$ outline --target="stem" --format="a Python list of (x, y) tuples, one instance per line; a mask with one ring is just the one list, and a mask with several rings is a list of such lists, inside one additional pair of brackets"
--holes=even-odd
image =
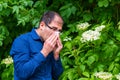
[(119, 14), (118, 16), (118, 14), (119, 10), (117, 6), (117, 14), (116, 12), (117, 19), (117, 23), (118, 21)]

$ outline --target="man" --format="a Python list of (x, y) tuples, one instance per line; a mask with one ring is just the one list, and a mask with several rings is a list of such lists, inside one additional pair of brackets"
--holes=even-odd
[(17, 37), (13, 43), (10, 53), (11, 57), (12, 56), (14, 63), (14, 80), (50, 80), (55, 79), (53, 80), (58, 80), (59, 77), (63, 71), (63, 69), (60, 58), (60, 52), (62, 48), (62, 44), (60, 39), (59, 34), (62, 29), (63, 24), (63, 20), (59, 14), (53, 11), (47, 11), (42, 17), (38, 28), (37, 29), (33, 29), (31, 32), (24, 34), (20, 35), (22, 36)]

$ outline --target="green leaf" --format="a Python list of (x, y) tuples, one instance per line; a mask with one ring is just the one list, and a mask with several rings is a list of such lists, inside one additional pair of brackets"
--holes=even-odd
[(105, 65), (99, 63), (97, 66), (98, 70), (99, 71), (103, 71), (104, 69), (104, 67)]
[(2, 35), (0, 35), (0, 41), (3, 41), (5, 37)]
[(114, 67), (114, 62), (112, 62), (109, 67), (108, 70), (108, 71), (112, 71)]
[(18, 14), (19, 12), (19, 6), (15, 6), (17, 5), (13, 6), (13, 13), (14, 13)]
[(102, 6), (107, 7), (108, 7), (109, 3), (108, 0), (102, 0), (98, 2), (98, 6), (100, 7), (104, 7)]
[(0, 16), (1, 15), (8, 17), (9, 17), (10, 13), (11, 15), (12, 10), (9, 8), (7, 8), (3, 10), (0, 12)]
[(61, 15), (64, 17), (68, 18), (73, 14), (75, 14), (76, 8), (75, 6), (74, 6), (70, 3), (60, 8)]
[(90, 77), (89, 72), (85, 72), (81, 73), (86, 77), (89, 77), (89, 75)]
[(65, 56), (71, 54), (70, 52), (66, 52), (62, 55)]
[(19, 6), (19, 10), (21, 10), (21, 11), (26, 9), (23, 7), (25, 6)]
[(25, 23), (25, 20), (23, 18), (19, 18), (18, 20), (18, 24), (16, 25), (18, 25), (22, 24), (24, 27)]
[(103, 7), (103, 1), (99, 1), (98, 4), (99, 7)]
[(64, 10), (68, 8), (73, 4), (70, 3), (66, 5), (65, 5), (60, 8), (60, 10)]
[(1, 3), (0, 6), (0, 11), (2, 11), (3, 7)]
[(109, 3), (108, 0), (104, 0), (104, 7), (108, 7)]
[(85, 62), (83, 61), (87, 58), (83, 57), (79, 59), (82, 61), (80, 62)]
[(6, 3), (4, 3), (2, 4), (4, 8), (7, 8), (8, 6), (8, 4)]
[(3, 41), (0, 41), (0, 45), (1, 47), (3, 43), (1, 42)]
[(36, 1), (34, 5), (34, 7), (36, 7), (40, 6), (41, 1), (40, 3), (40, 1)]
[(85, 65), (82, 65), (81, 63), (80, 67), (80, 71), (83, 72), (84, 72), (85, 68)]
[(28, 1), (28, 4), (31, 8), (33, 4), (33, 1)]
[(120, 31), (114, 31), (114, 36), (116, 36), (116, 39), (120, 41)]
[(113, 72), (113, 74), (118, 74), (120, 70), (116, 67), (114, 67)]
[(6, 35), (7, 37), (9, 34), (8, 30), (7, 30), (6, 26), (0, 26), (0, 38), (4, 39)]
[(120, 57), (116, 57), (115, 62), (119, 62), (120, 61)]
[(72, 6), (71, 8), (72, 14), (75, 14), (76, 10), (77, 10), (75, 6)]
[(33, 3), (33, 1), (23, 1), (24, 6), (27, 6), (32, 7)]
[(74, 80), (72, 79), (73, 77), (74, 76), (73, 71), (69, 71), (68, 74), (68, 79), (70, 80)]
[(80, 80), (91, 80), (88, 78), (79, 78), (81, 79), (77, 79)]
[(95, 61), (95, 57), (93, 56), (89, 56), (91, 57), (88, 57), (87, 63), (89, 66)]
[(120, 64), (118, 63), (115, 64), (116, 68), (120, 69)]
[(68, 10), (67, 8), (65, 12), (68, 13), (64, 15), (68, 18), (69, 18), (71, 14), (71, 8), (68, 8)]
[(92, 15), (89, 13), (83, 15), (83, 19), (86, 21), (90, 21), (92, 19)]
[(40, 19), (36, 18), (32, 21), (32, 24), (36, 27), (40, 26), (39, 25), (39, 20)]
[(66, 42), (64, 46), (68, 48), (70, 51), (72, 48), (72, 44), (70, 42)]

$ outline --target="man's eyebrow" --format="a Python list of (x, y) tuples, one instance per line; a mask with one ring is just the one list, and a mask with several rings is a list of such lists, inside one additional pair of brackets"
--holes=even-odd
[(54, 26), (50, 26), (53, 27), (51, 28), (58, 29), (58, 28)]
[(52, 26), (50, 27), (54, 28), (56, 28), (58, 27)]
[[(58, 28), (54, 26), (50, 26), (53, 27), (51, 28), (58, 29)], [(62, 29), (60, 29), (58, 30), (62, 32)]]

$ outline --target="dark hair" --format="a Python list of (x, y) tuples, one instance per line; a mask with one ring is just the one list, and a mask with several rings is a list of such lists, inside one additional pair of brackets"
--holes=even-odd
[(40, 23), (42, 21), (46, 23), (46, 24), (50, 24), (54, 18), (56, 14), (58, 16), (63, 20), (61, 16), (56, 12), (52, 11), (48, 11), (46, 12), (42, 15), (42, 16), (40, 20)]

